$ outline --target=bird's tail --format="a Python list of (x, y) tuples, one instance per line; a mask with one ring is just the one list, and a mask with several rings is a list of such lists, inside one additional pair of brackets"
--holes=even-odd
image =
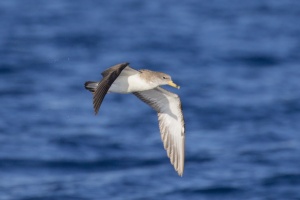
[(99, 82), (90, 81), (86, 81), (88, 82), (85, 82), (85, 88), (91, 92), (94, 93), (97, 87)]

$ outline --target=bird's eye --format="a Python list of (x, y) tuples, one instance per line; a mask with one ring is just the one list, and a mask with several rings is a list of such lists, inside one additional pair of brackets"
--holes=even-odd
[(163, 75), (163, 79), (166, 79), (165, 75), (164, 77)]

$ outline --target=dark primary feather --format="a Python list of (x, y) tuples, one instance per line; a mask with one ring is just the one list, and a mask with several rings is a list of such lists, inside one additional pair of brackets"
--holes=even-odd
[[(130, 64), (126, 62), (127, 63), (124, 63), (118, 64), (107, 69), (101, 73), (103, 77), (107, 76), (108, 75), (114, 71), (118, 71), (121, 70), (117, 76), (119, 75), (124, 68)], [(124, 67), (123, 69), (120, 68)]]
[(95, 114), (97, 114), (104, 98), (109, 89), (113, 83), (117, 78), (125, 67), (127, 67), (129, 63), (123, 63), (114, 66), (106, 70), (102, 73), (103, 77), (103, 78), (98, 85), (94, 93), (93, 102)]

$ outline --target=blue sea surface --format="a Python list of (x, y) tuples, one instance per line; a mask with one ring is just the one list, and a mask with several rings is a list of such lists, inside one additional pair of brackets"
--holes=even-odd
[[(162, 199), (171, 200), (187, 199), (234, 200), (293, 200), (300, 199), (300, 2), (292, 0), (212, 1), (189, 0), (185, 1), (141, 1), (137, 0), (91, 1), (75, 0), (29, 1), (0, 1), (0, 200), (97, 200), (101, 199), (122, 200)], [(161, 142), (156, 113), (133, 95), (107, 94), (97, 117), (93, 112), (92, 95), (83, 88), (86, 80), (101, 80), (101, 71), (120, 62), (129, 62), (133, 68), (161, 71), (170, 74), (174, 82), (181, 86), (180, 90), (168, 87), (164, 88), (180, 95), (186, 124), (186, 157), (183, 177), (179, 177), (171, 165)]]

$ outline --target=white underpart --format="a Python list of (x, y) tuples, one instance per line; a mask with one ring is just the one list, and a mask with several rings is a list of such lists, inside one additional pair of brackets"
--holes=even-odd
[(143, 79), (141, 79), (140, 74), (141, 73), (133, 74), (134, 75), (123, 74), (123, 71), (120, 75), (114, 82), (110, 88), (108, 92), (121, 93), (129, 93), (147, 90), (157, 87), (158, 86), (151, 82), (147, 82)]

